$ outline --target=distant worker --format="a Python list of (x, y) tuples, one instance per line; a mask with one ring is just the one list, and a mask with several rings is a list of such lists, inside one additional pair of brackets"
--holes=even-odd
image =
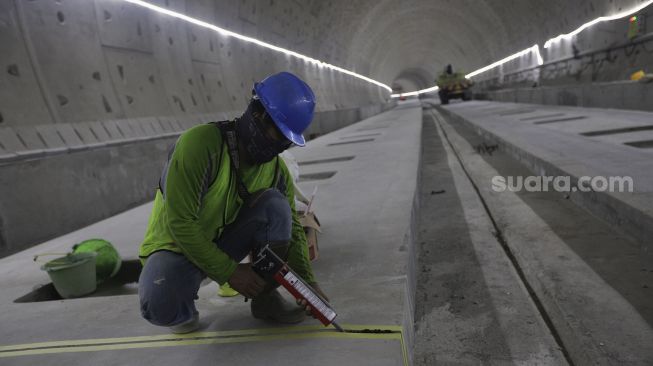
[(277, 290), (273, 280), (264, 280), (250, 263), (240, 263), (248, 254), (268, 245), (320, 294), (326, 297), (316, 282), (309, 260), (305, 234), (295, 211), (295, 196), (292, 178), (279, 154), (293, 145), (304, 146), (305, 140), (302, 134), (313, 118), (315, 97), (310, 87), (292, 73), (282, 72), (271, 76), (254, 85), (254, 95), (242, 116), (232, 121), (216, 122), (193, 127), (182, 134), (169, 154), (167, 163), (163, 170), (144, 240), (138, 254), (145, 263), (139, 281), (139, 295), (142, 316), (152, 324), (170, 327), (173, 333), (190, 333), (199, 328), (199, 315), (194, 303), (202, 281), (207, 277), (221, 284), (228, 283), (234, 290), (251, 300), (251, 313), (256, 318), (282, 323), (296, 323), (302, 321), (310, 310), (306, 302), (296, 304), (286, 301)]
[(472, 94), (471, 87), (474, 83), (466, 77), (462, 72), (454, 72), (452, 65), (448, 64), (440, 75), (436, 81), (436, 85), (439, 87), (438, 93), (442, 104), (448, 104), (450, 99), (460, 98), (464, 101), (472, 100)]

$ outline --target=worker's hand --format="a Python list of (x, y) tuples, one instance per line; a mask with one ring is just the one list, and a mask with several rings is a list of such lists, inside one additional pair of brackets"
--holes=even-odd
[[(306, 314), (310, 316), (313, 316), (313, 318), (317, 318), (311, 312), (311, 307), (306, 300), (299, 300), (299, 299), (296, 301), (298, 305), (304, 307)], [(322, 298), (328, 302), (330, 300), (329, 299), (317, 283), (315, 283), (310, 286), (322, 297)]]
[(228, 281), (231, 287), (247, 298), (254, 298), (261, 292), (266, 284), (264, 280), (257, 274), (253, 270), (250, 263), (239, 264)]

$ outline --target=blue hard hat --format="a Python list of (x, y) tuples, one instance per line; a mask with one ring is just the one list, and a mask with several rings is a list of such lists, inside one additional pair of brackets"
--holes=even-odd
[(296, 76), (288, 72), (282, 72), (269, 76), (260, 82), (254, 84), (254, 90), (265, 109), (284, 136), (295, 144), (301, 146), (305, 146), (305, 140), (302, 134), (312, 121), (314, 113), (315, 101), (315, 95), (309, 86), (303, 81)]

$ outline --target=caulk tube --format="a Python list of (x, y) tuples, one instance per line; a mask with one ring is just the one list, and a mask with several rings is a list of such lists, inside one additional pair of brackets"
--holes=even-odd
[(254, 270), (265, 278), (272, 278), (281, 285), (294, 297), (299, 300), (305, 300), (311, 308), (311, 314), (326, 326), (333, 324), (339, 331), (343, 331), (334, 320), (337, 315), (326, 299), (325, 299), (298, 275), (280, 258), (266, 245), (257, 254), (253, 266)]

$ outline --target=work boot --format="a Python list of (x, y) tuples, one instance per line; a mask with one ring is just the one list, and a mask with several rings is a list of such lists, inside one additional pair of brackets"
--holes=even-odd
[(281, 323), (290, 324), (298, 323), (304, 320), (306, 316), (306, 314), (303, 307), (297, 305), (287, 301), (281, 295), (275, 288), (273, 290), (262, 293), (251, 301), (251, 313), (254, 318)]
[(169, 327), (172, 333), (177, 334), (181, 334), (190, 333), (196, 331), (200, 327), (199, 320), (199, 313), (194, 311), (192, 318), (187, 321), (183, 323), (172, 326)]

